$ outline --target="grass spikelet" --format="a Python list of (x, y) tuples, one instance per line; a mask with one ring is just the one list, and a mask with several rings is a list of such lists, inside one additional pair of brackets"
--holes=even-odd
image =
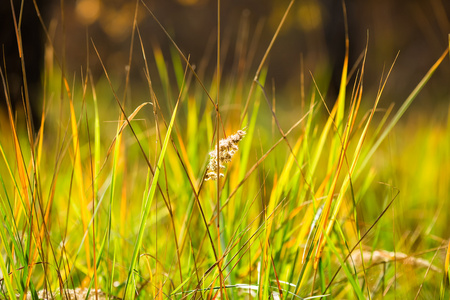
[[(222, 139), (219, 142), (219, 164), (217, 161), (217, 145), (214, 150), (209, 153), (210, 157), (210, 161), (207, 167), (205, 181), (212, 180), (217, 180), (217, 166), (218, 164), (220, 169), (225, 169), (225, 165), (231, 161), (233, 156), (238, 150), (238, 144), (242, 139), (245, 136), (246, 132), (242, 130), (238, 130), (235, 134), (229, 136), (228, 138)], [(220, 178), (221, 177), (225, 176), (221, 173), (219, 173)]]

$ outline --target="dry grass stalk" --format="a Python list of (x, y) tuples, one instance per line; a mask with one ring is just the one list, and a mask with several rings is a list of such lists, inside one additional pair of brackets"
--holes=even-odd
[[(58, 298), (59, 295), (63, 299), (85, 299), (88, 294), (88, 288), (77, 288), (75, 289), (66, 289), (61, 294), (59, 290), (53, 293), (53, 294), (46, 290), (41, 290), (37, 292), (38, 299), (42, 300), (53, 299)], [(107, 298), (106, 294), (100, 290), (97, 291), (98, 300), (108, 299)], [(89, 293), (88, 300), (92, 300), (96, 299), (96, 292), (93, 288)], [(26, 299), (32, 299), (31, 293), (28, 294)]]
[[(413, 257), (401, 252), (396, 252), (396, 253), (388, 251), (382, 250), (376, 250), (372, 252), (367, 251), (363, 251), (364, 262), (365, 264), (369, 263), (374, 264), (386, 263), (395, 261), (401, 262), (404, 264), (420, 267), (430, 268), (435, 271), (440, 272), (440, 269), (436, 267), (426, 260), (425, 259), (417, 258)], [(358, 250), (351, 255), (356, 265), (361, 265), (361, 254)]]

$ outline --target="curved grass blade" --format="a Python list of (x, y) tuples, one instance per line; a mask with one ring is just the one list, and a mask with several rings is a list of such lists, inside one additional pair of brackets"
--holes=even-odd
[(367, 164), (372, 156), (396, 124), (406, 111), (416, 97), (425, 85), (442, 62), (449, 52), (449, 48), (446, 49), (434, 65), (430, 68), (426, 74), (419, 83), (414, 89), (394, 116), (393, 118), (381, 135), (372, 147), (369, 152), (366, 156), (359, 169), (362, 170)]
[(138, 236), (135, 245), (130, 266), (128, 273), (125, 294), (125, 299), (134, 299), (135, 293), (134, 295), (135, 285), (134, 276), (134, 272), (137, 262), (138, 255), (142, 244), (144, 233), (146, 227), (146, 223), (149, 215), (152, 202), (155, 195), (156, 190), (159, 176), (162, 166), (165, 155), (177, 112), (179, 102), (177, 102), (174, 108), (171, 119), (164, 141), (154, 174), (152, 183), (145, 203), (144, 204), (144, 212), (140, 223)]
[(3, 275), (4, 273), (3, 282), (5, 283), (8, 294), (11, 300), (16, 298), (14, 290), (11, 282), (11, 278), (4, 274), (8, 274), (4, 260), (2, 255), (0, 255), (0, 268), (2, 272)]

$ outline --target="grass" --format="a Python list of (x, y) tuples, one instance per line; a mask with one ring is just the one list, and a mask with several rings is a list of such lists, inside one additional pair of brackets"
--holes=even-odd
[[(81, 287), (83, 298), (97, 299), (186, 299), (287, 299), (420, 298), (449, 299), (449, 252), (448, 236), (450, 161), (449, 155), (450, 123), (448, 115), (431, 124), (418, 114), (410, 117), (409, 125), (399, 121), (448, 54), (447, 48), (405, 100), (398, 110), (378, 105), (393, 65), (379, 83), (364, 82), (365, 53), (356, 67), (357, 72), (349, 72), (348, 50), (343, 66), (339, 95), (333, 107), (328, 107), (319, 84), (303, 87), (299, 107), (289, 107), (290, 113), (277, 104), (277, 96), (267, 78), (266, 60), (295, 1), (291, 1), (263, 57), (256, 58), (251, 50), (240, 58), (246, 67), (227, 78), (221, 74), (221, 52), (226, 52), (219, 39), (215, 75), (212, 79), (204, 78), (204, 70), (195, 68), (187, 55), (182, 52), (145, 4), (137, 3), (129, 61), (141, 61), (145, 75), (141, 83), (148, 88), (145, 102), (130, 101), (129, 70), (120, 86), (111, 78), (94, 41), (89, 46), (103, 67), (104, 77), (96, 83), (88, 65), (76, 76), (70, 77), (64, 68), (64, 59), (54, 52), (43, 73), (43, 110), (40, 127), (34, 132), (31, 124), (27, 86), (24, 86), (24, 114), (12, 112), (8, 88), (8, 73), (4, 63), (1, 69), (2, 84), (8, 110), (2, 122), (0, 141), (0, 210), (2, 221), (0, 232), (2, 243), (0, 258), (2, 297), (7, 299), (31, 297), (36, 300), (43, 291), (61, 299)], [(172, 53), (163, 53), (159, 47), (146, 49), (136, 21), (138, 9), (150, 14), (173, 44)], [(219, 167), (222, 158), (219, 143), (239, 130), (245, 130), (224, 169)], [(363, 86), (380, 85), (375, 99), (365, 96)], [(260, 66), (249, 77), (248, 68), (258, 58)], [(151, 59), (156, 62), (157, 80), (149, 68)], [(249, 41), (241, 40), (236, 47), (247, 50)], [(139, 49), (141, 57), (132, 56), (133, 48)]]

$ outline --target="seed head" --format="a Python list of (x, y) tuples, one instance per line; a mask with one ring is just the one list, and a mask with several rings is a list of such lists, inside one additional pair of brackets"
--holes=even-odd
[[(217, 144), (214, 150), (209, 153), (210, 157), (210, 161), (208, 165), (206, 174), (205, 181), (212, 180), (217, 180), (217, 167), (219, 164), (219, 169), (225, 169), (225, 165), (230, 162), (233, 156), (238, 150), (238, 144), (241, 139), (245, 136), (246, 132), (242, 130), (238, 130), (235, 134), (231, 135), (225, 139), (219, 140), (219, 162), (217, 159)], [(219, 176), (221, 177), (225, 176), (219, 172)]]

